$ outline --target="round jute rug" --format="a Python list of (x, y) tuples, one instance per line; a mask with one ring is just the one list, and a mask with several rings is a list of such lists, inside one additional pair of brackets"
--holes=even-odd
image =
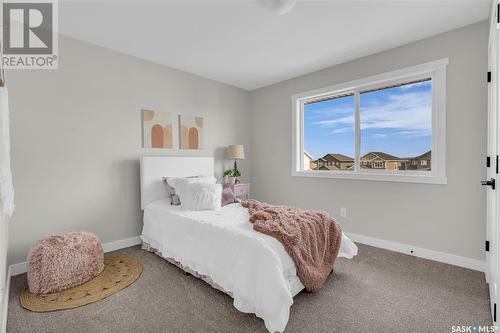
[(36, 312), (45, 312), (73, 308), (81, 306), (101, 300), (125, 288), (138, 279), (142, 272), (142, 265), (132, 257), (123, 255), (105, 255), (104, 260), (105, 267), (101, 274), (85, 283), (79, 286), (55, 293), (43, 295), (38, 295), (30, 293), (28, 287), (21, 293), (20, 300), (22, 306), (27, 309)]

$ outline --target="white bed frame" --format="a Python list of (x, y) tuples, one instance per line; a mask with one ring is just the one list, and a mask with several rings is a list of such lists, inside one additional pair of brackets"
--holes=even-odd
[(143, 211), (148, 204), (156, 200), (167, 198), (167, 193), (164, 185), (162, 182), (162, 177), (185, 177), (201, 175), (214, 175), (214, 157), (182, 157), (160, 156), (143, 156), (141, 159), (140, 168), (141, 178), (140, 176), (141, 186), (141, 208)]

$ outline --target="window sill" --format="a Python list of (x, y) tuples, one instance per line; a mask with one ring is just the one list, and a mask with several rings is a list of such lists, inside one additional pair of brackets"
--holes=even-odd
[(440, 184), (442, 185), (447, 184), (447, 178), (443, 176), (420, 174), (412, 173), (414, 174), (397, 174), (368, 172), (362, 173), (361, 172), (357, 173), (346, 171), (341, 172), (323, 171), (294, 171), (291, 176), (302, 177), (308, 177), (329, 178), (340, 179), (370, 181), (406, 182), (411, 183)]

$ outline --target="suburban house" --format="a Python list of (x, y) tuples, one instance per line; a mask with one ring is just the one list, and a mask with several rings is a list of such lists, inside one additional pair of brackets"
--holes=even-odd
[(361, 168), (378, 169), (395, 170), (400, 170), (404, 168), (408, 159), (404, 159), (382, 152), (369, 152), (360, 158)]
[(316, 164), (315, 161), (313, 161), (314, 158), (308, 152), (304, 150), (303, 165), (304, 169), (307, 170), (313, 170), (316, 168)]
[(328, 154), (315, 161), (317, 171), (318, 170), (348, 170), (353, 168), (354, 164), (354, 159), (348, 156), (341, 154)]
[[(416, 157), (406, 157), (402, 158), (382, 152), (370, 152), (360, 157), (360, 168), (365, 169), (392, 170), (412, 170), (431, 171), (431, 151), (428, 151)], [(328, 170), (332, 171), (339, 170), (352, 170), (354, 167), (354, 159), (346, 155), (333, 153), (328, 154), (322, 157), (317, 160), (313, 160), (311, 156), (308, 152), (304, 151), (304, 167), (307, 167), (311, 170)]]
[(423, 154), (416, 157), (408, 158), (408, 162), (406, 164), (405, 169), (408, 170), (419, 170), (430, 171), (431, 169), (431, 151), (427, 151), (427, 152)]

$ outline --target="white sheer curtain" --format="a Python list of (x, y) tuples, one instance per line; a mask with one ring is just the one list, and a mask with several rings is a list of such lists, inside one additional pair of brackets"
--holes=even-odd
[(14, 192), (10, 162), (10, 132), (9, 127), (10, 123), (9, 116), (8, 91), (5, 86), (0, 88), (0, 167), (0, 202), (1, 216), (5, 218), (11, 217), (14, 211)]

